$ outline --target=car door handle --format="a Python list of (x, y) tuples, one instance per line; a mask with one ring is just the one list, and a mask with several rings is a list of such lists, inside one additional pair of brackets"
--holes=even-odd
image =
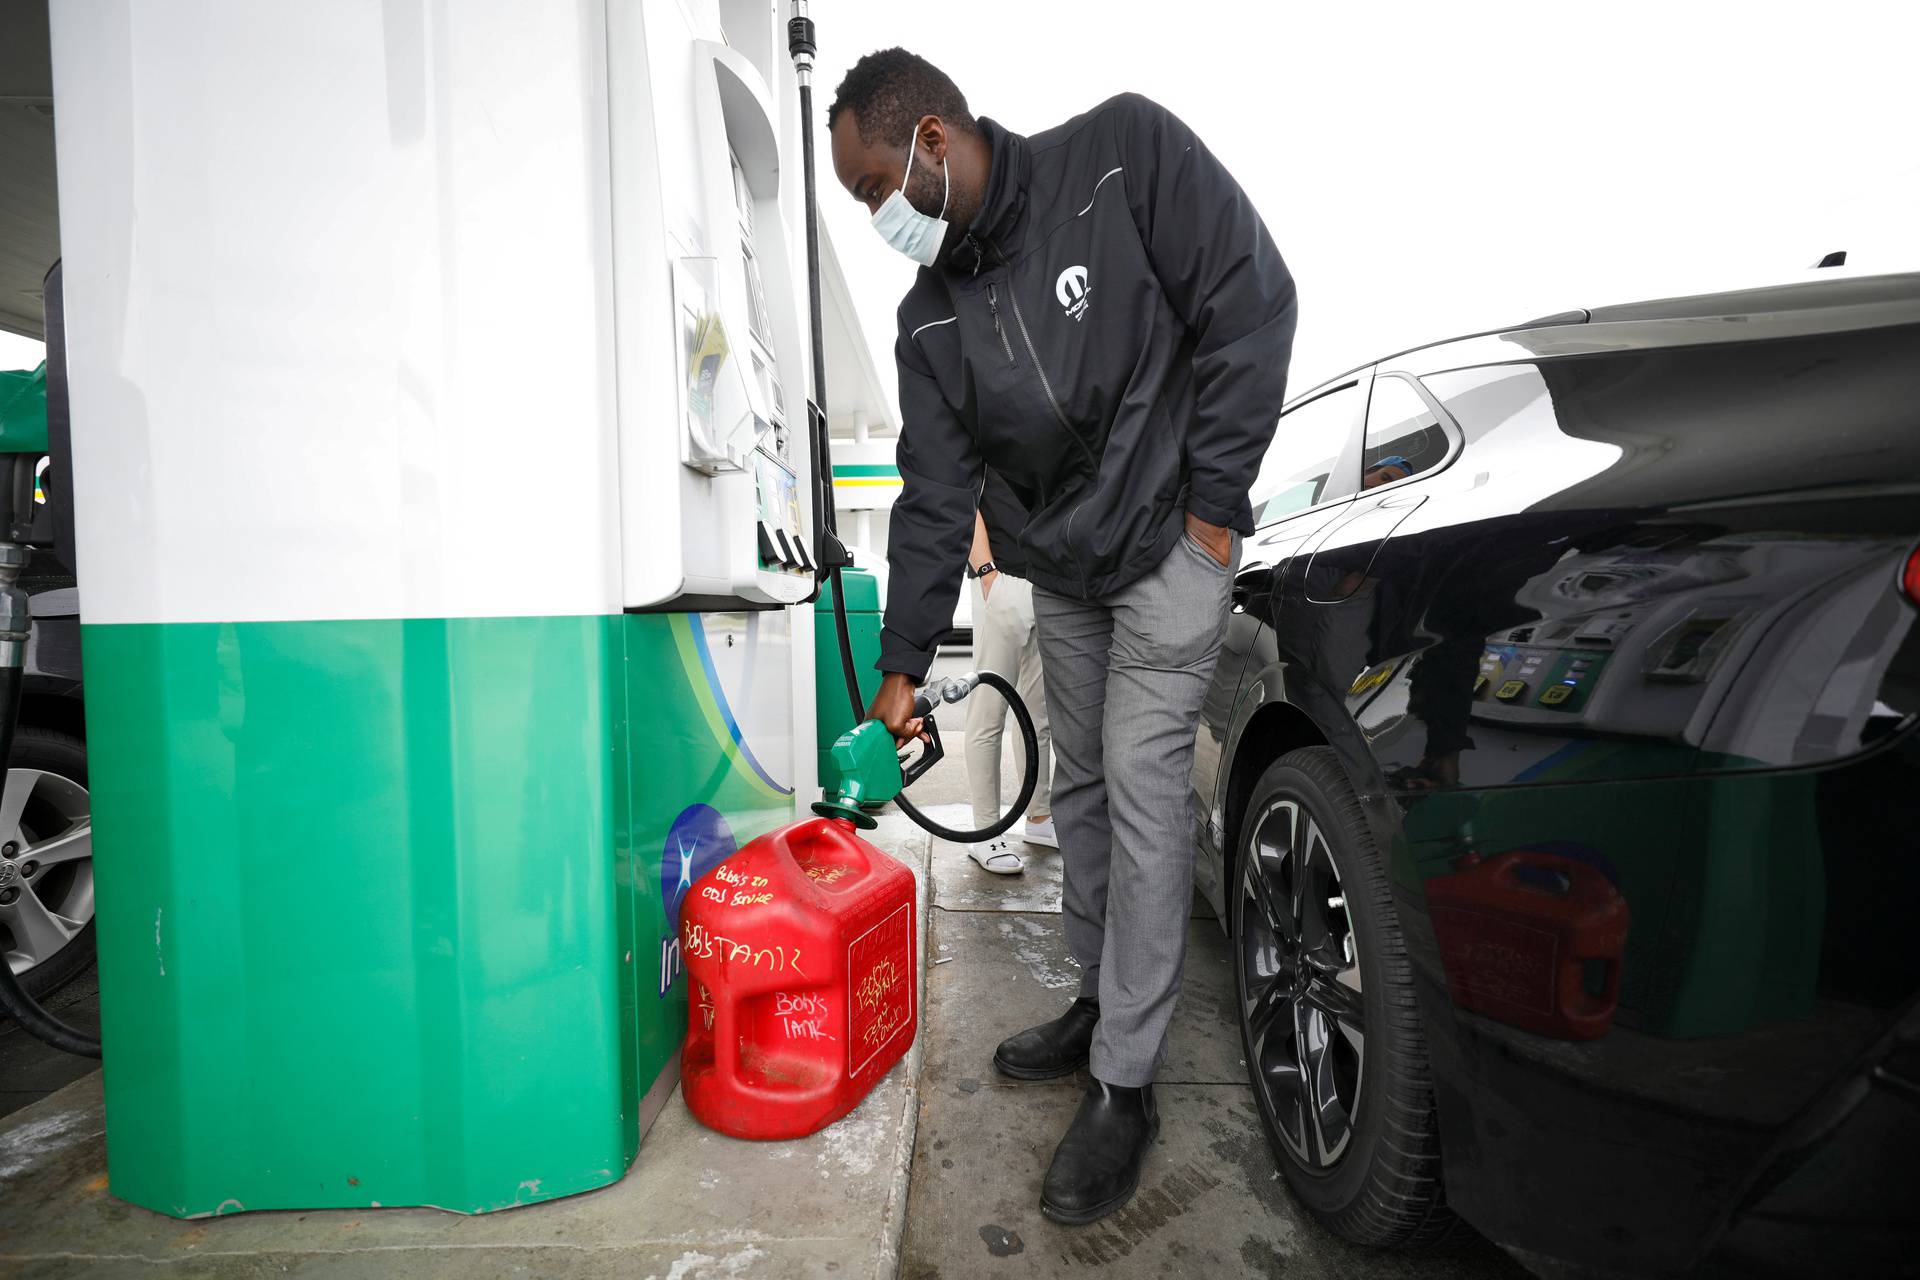
[(1265, 562), (1256, 561), (1241, 566), (1234, 579), (1230, 589), (1231, 611), (1235, 613), (1244, 613), (1249, 601), (1255, 595), (1270, 591), (1273, 566)]

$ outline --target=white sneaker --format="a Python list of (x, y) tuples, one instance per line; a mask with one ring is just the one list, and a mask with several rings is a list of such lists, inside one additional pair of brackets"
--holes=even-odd
[(1030, 819), (1026, 820), (1022, 833), (1022, 839), (1027, 843), (1055, 849), (1060, 848), (1053, 821), (1050, 815), (1046, 818), (1038, 821)]
[(1020, 874), (1024, 869), (1024, 858), (1012, 849), (1004, 838), (998, 838), (991, 841), (969, 845), (967, 849), (969, 855), (986, 871), (1001, 875)]

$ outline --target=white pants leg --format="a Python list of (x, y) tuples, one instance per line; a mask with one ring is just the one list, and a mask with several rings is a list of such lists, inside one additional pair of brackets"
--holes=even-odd
[[(1049, 812), (1051, 756), (1044, 688), (1030, 582), (1000, 573), (990, 594), (983, 595), (978, 580), (973, 581), (974, 669), (992, 671), (1013, 683), (1034, 718), (1039, 746), (1039, 781), (1029, 812)], [(965, 755), (976, 827), (986, 827), (1001, 816), (1000, 764), (1008, 708), (996, 690), (979, 690), (967, 699)], [(1023, 744), (1015, 737), (1016, 754), (1023, 752)], [(1024, 754), (1017, 754), (1019, 768), (1024, 769)]]
[[(1038, 765), (1036, 788), (1028, 809), (1029, 814), (1050, 815), (1052, 770), (1051, 732), (1046, 698), (1044, 674), (1031, 584), (1023, 580), (1020, 585), (1024, 588), (1012, 602), (1019, 608), (1023, 624), (1023, 637), (1019, 662), (1019, 675), (1015, 685), (1022, 702), (1027, 706), (1035, 727)], [(1017, 750), (1025, 750), (1016, 733)], [(1025, 768), (1023, 757), (1019, 767)]]

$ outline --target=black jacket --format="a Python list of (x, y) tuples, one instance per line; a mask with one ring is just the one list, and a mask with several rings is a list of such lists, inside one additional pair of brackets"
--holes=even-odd
[[(1248, 534), (1253, 528), (1247, 495), (1282, 406), (1295, 317), (1294, 284), (1276, 248), (1241, 187), (1180, 120), (1143, 96), (1121, 95), (1059, 127), (1025, 139), (982, 119), (993, 157), (985, 203), (960, 244), (933, 268), (923, 268), (899, 308), (896, 353), (903, 426), (896, 455), (904, 487), (890, 515), (888, 597), (878, 667), (923, 678), (953, 613), (986, 464), (999, 473), (1028, 512), (1012, 543), (1028, 577), (1043, 589), (1085, 600), (1098, 599), (1146, 575), (1182, 537), (1184, 511)], [(996, 555), (1006, 536), (988, 515)]]
[(1030, 571), (1018, 540), (1027, 522), (1027, 513), (1023, 505), (1004, 480), (989, 467), (984, 470), (980, 507), (981, 513), (988, 530), (991, 553), (996, 567), (1016, 577), (1027, 578)]

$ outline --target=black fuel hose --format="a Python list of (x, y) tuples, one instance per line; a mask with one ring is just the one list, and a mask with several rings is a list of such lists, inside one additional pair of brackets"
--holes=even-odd
[(932, 820), (910, 802), (902, 792), (895, 801), (911, 820), (935, 836), (957, 843), (976, 843), (992, 839), (1004, 833), (1022, 818), (1037, 788), (1038, 774), (1038, 753), (1037, 734), (1029, 711), (1013, 686), (1000, 675), (990, 671), (978, 671), (980, 684), (996, 690), (1005, 698), (1020, 731), (1025, 753), (1025, 766), (1021, 787), (1014, 806), (988, 827), (973, 831), (962, 831), (948, 828)]
[(102, 1057), (102, 1047), (99, 1040), (86, 1036), (49, 1013), (24, 991), (5, 960), (0, 958), (0, 1008), (13, 1017), (26, 1031), (47, 1044), (68, 1053), (97, 1060)]
[[(1025, 752), (1025, 763), (1020, 792), (1013, 807), (987, 827), (971, 831), (951, 829), (931, 819), (908, 800), (903, 792), (894, 799), (901, 809), (911, 820), (934, 836), (964, 845), (997, 838), (1021, 819), (1036, 790), (1038, 779), (1038, 737), (1031, 715), (1013, 685), (994, 671), (978, 671), (979, 683), (998, 691), (1005, 699), (1018, 727)], [(866, 717), (866, 709), (859, 686), (848, 624), (840, 570), (836, 567), (832, 572), (835, 620), (843, 674), (856, 723)]]

